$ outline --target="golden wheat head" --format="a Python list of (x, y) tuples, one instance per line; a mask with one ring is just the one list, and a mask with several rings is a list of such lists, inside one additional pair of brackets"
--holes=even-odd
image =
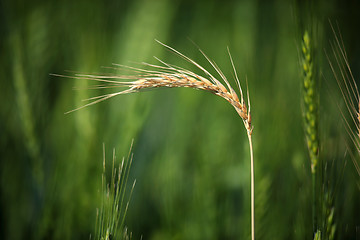
[[(81, 74), (77, 74), (75, 78), (91, 80), (102, 83), (104, 85), (96, 85), (95, 88), (106, 88), (127, 87), (127, 89), (120, 91), (99, 96), (87, 99), (91, 102), (79, 108), (69, 111), (69, 113), (119, 95), (137, 92), (148, 89), (159, 88), (163, 87), (172, 88), (184, 87), (205, 90), (223, 98), (233, 106), (243, 121), (248, 132), (252, 133), (249, 96), (248, 92), (248, 107), (246, 107), (242, 90), (239, 82), (229, 49), (228, 51), (230, 59), (234, 72), (240, 95), (240, 99), (236, 92), (231, 86), (223, 73), (218, 67), (215, 62), (212, 61), (200, 50), (205, 57), (223, 80), (224, 84), (217, 80), (214, 76), (193, 60), (174, 49), (158, 41), (156, 41), (176, 54), (197, 67), (207, 76), (205, 77), (201, 76), (190, 71), (164, 62), (158, 59), (162, 66), (145, 63), (142, 63), (152, 70), (146, 69), (130, 67), (115, 64), (116, 66), (128, 68), (137, 73), (136, 75), (116, 76)], [(131, 81), (122, 81), (126, 79)]]

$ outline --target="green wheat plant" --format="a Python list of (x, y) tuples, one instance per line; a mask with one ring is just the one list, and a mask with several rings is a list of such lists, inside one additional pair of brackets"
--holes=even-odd
[(303, 102), (303, 119), (305, 130), (306, 142), (308, 149), (310, 160), (311, 166), (313, 203), (313, 208), (312, 212), (313, 218), (313, 230), (315, 231), (317, 228), (317, 208), (318, 191), (317, 187), (319, 178), (319, 146), (318, 115), (318, 109), (319, 101), (317, 91), (317, 83), (315, 79), (315, 74), (313, 58), (313, 52), (311, 39), (309, 33), (305, 32), (303, 36), (302, 47), (302, 60)]
[(254, 172), (254, 164), (252, 140), (252, 136), (253, 128), (251, 123), (250, 104), (249, 92), (247, 90), (247, 103), (246, 103), (229, 49), (228, 52), (230, 60), (234, 73), (238, 89), (240, 95), (233, 89), (223, 72), (219, 68), (214, 61), (210, 60), (208, 56), (203, 53), (200, 49), (200, 51), (221, 78), (223, 83), (216, 78), (208, 71), (196, 62), (178, 51), (158, 41), (160, 44), (188, 62), (194, 65), (204, 73), (206, 77), (197, 74), (186, 69), (169, 64), (159, 59), (156, 59), (163, 65), (157, 65), (145, 63), (143, 64), (150, 69), (129, 67), (118, 65), (118, 67), (125, 68), (132, 70), (134, 74), (124, 76), (80, 74), (76, 75), (75, 78), (98, 82), (98, 84), (93, 87), (98, 88), (121, 88), (126, 87), (128, 89), (87, 99), (90, 103), (68, 112), (75, 111), (103, 101), (116, 96), (126, 94), (139, 92), (145, 90), (160, 88), (178, 88), (182, 87), (203, 90), (223, 98), (233, 106), (242, 120), (246, 130), (248, 139), (250, 152), (251, 198), (251, 230), (252, 240), (255, 240), (255, 211), (254, 204), (255, 198), (254, 193), (255, 189)]
[(327, 239), (332, 240), (335, 238), (336, 228), (336, 223), (334, 219), (334, 215), (335, 211), (334, 203), (332, 201), (332, 195), (328, 192), (326, 192), (324, 197), (323, 208), (323, 217), (324, 215), (323, 224), (323, 232)]
[(314, 240), (321, 240), (321, 231), (319, 230), (317, 230), (314, 236)]
[(106, 167), (105, 146), (103, 146), (103, 162), (102, 185), (102, 199), (101, 208), (97, 210), (97, 217), (95, 229), (95, 239), (101, 240), (120, 239), (131, 239), (131, 232), (130, 236), (127, 229), (124, 225), (125, 220), (131, 196), (137, 180), (133, 182), (127, 202), (125, 199), (128, 178), (133, 158), (131, 152), (131, 148), (127, 159), (123, 158), (118, 167), (115, 166), (116, 159), (115, 150), (113, 150), (111, 177), (109, 184), (106, 179)]

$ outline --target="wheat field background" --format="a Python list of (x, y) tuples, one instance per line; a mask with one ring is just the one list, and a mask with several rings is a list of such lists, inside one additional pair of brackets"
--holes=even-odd
[[(325, 53), (333, 51), (329, 43), (335, 38), (328, 20), (339, 27), (354, 77), (358, 82), (360, 78), (360, 36), (358, 32), (360, 3), (353, 1), (296, 1), (274, 0), (270, 1), (164, 0), (102, 1), (98, 0), (60, 1), (16, 1), (2, 0), (0, 4), (0, 151), (1, 155), (0, 166), (0, 239), (88, 239), (90, 235), (94, 236), (97, 208), (101, 208), (103, 159), (103, 143), (106, 157), (111, 159), (114, 147), (118, 160), (127, 155), (132, 141), (133, 160), (128, 181), (128, 191), (136, 180), (125, 222), (134, 239), (250, 239), (250, 166), (247, 136), (242, 121), (232, 106), (224, 100), (209, 93), (192, 89), (157, 89), (134, 94), (122, 95), (69, 114), (64, 113), (86, 104), (81, 100), (107, 93), (108, 89), (88, 89), (94, 83), (85, 80), (57, 77), (50, 74), (72, 75), (79, 73), (99, 74), (103, 73), (122, 74), (112, 63), (138, 67), (140, 62), (159, 63), (153, 56), (170, 63), (200, 74), (199, 70), (157, 43), (156, 39), (180, 51), (203, 66), (215, 76), (216, 72), (198, 50), (198, 46), (222, 69), (232, 85), (236, 86), (227, 50), (229, 46), (244, 92), (248, 84), (251, 101), (255, 166), (255, 229), (257, 239), (314, 239), (312, 208), (313, 194), (311, 169), (303, 119), (301, 49), (304, 31), (313, 31), (312, 40), (319, 98), (320, 184), (316, 195), (319, 199), (318, 228), (322, 230), (324, 239), (360, 239), (360, 179), (349, 153), (356, 151), (349, 143), (340, 108), (347, 111)], [(322, 223), (329, 223), (336, 228), (334, 235), (326, 232), (329, 226)], [(111, 160), (106, 169), (111, 170)]]

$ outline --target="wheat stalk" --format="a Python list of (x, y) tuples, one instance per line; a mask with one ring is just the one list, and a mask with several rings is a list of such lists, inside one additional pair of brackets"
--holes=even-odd
[[(77, 74), (74, 78), (85, 79), (102, 83), (93, 87), (98, 88), (105, 88), (128, 87), (128, 89), (87, 99), (90, 103), (70, 111), (68, 113), (103, 101), (119, 95), (139, 92), (144, 90), (164, 87), (169, 88), (177, 88), (182, 87), (203, 90), (214, 94), (223, 98), (233, 106), (242, 120), (247, 131), (250, 151), (251, 170), (251, 224), (252, 240), (255, 240), (254, 204), (254, 166), (252, 140), (252, 132), (253, 128), (251, 124), (250, 103), (249, 93), (247, 90), (247, 107), (244, 97), (232, 58), (228, 48), (228, 53), (235, 76), (235, 78), (240, 95), (240, 97), (231, 86), (223, 73), (216, 64), (211, 60), (199, 49), (203, 55), (223, 80), (224, 84), (218, 80), (204, 68), (193, 60), (176, 50), (158, 41), (157, 42), (182, 58), (194, 65), (204, 73), (206, 77), (201, 76), (188, 70), (164, 62), (156, 58), (162, 64), (161, 66), (146, 63), (142, 63), (151, 70), (120, 65), (115, 64), (116, 66), (129, 69), (136, 73), (135, 75), (116, 76), (102, 75)], [(125, 79), (133, 81), (121, 81)], [(65, 77), (62, 75), (58, 75), (53, 75)]]

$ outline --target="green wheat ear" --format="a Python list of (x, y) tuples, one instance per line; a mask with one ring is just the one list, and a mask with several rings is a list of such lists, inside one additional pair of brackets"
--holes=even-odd
[(310, 157), (311, 165), (311, 171), (313, 174), (316, 173), (317, 167), (319, 160), (319, 151), (318, 128), (318, 118), (317, 114), (318, 104), (318, 100), (316, 92), (316, 85), (312, 55), (312, 52), (310, 38), (308, 32), (306, 31), (303, 37), (302, 48), (302, 60), (303, 82), (303, 91), (304, 109), (303, 107), (304, 115), (305, 133)]
[(133, 182), (127, 201), (125, 198), (127, 186), (127, 183), (132, 162), (132, 156), (131, 151), (133, 143), (132, 142), (127, 160), (124, 157), (118, 167), (115, 166), (116, 159), (115, 150), (113, 152), (113, 158), (111, 176), (111, 180), (108, 184), (106, 180), (105, 157), (105, 147), (103, 147), (103, 163), (102, 186), (102, 206), (97, 212), (97, 219), (95, 229), (95, 239), (101, 240), (120, 239), (131, 239), (131, 233), (129, 234), (124, 224), (130, 200), (136, 181)]
[(302, 57), (301, 61), (302, 65), (303, 97), (303, 119), (304, 123), (306, 140), (311, 164), (312, 186), (312, 215), (313, 229), (314, 234), (318, 228), (318, 207), (320, 175), (318, 170), (319, 160), (319, 144), (318, 121), (318, 105), (319, 105), (317, 89), (317, 84), (313, 59), (313, 52), (311, 39), (308, 32), (306, 30), (302, 40)]
[(321, 231), (319, 230), (318, 229), (314, 236), (314, 240), (321, 240)]
[(328, 192), (326, 192), (324, 197), (323, 208), (324, 224), (323, 228), (326, 235), (327, 239), (332, 240), (335, 238), (336, 227), (336, 223), (334, 220), (334, 214), (335, 210), (333, 202), (333, 199)]

